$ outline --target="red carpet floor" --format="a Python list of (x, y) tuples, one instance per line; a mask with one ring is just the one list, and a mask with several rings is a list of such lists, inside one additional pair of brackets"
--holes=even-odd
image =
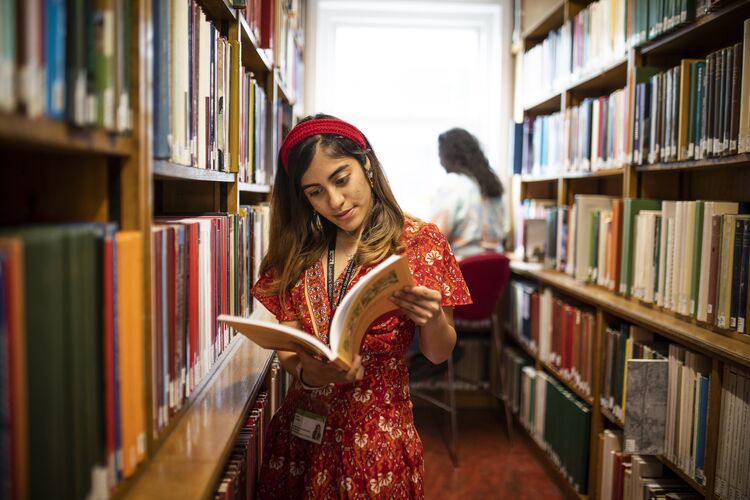
[[(530, 448), (531, 444), (516, 434), (524, 431), (515, 428), (512, 444), (509, 443), (502, 419), (490, 410), (459, 410), (459, 468), (453, 468), (441, 431), (446, 415), (439, 409), (415, 408), (414, 414), (418, 431), (423, 442), (425, 457), (425, 495), (427, 500), (474, 499), (562, 499), (563, 495)], [(447, 424), (444, 429), (448, 432)]]

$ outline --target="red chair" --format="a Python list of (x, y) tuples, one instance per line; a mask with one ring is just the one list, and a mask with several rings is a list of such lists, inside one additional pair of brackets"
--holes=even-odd
[[(509, 280), (509, 260), (505, 255), (492, 253), (468, 257), (459, 261), (459, 266), (469, 289), (473, 303), (468, 305), (456, 307), (454, 311), (454, 321), (459, 342), (462, 334), (485, 332), (490, 332), (491, 338), (495, 345), (498, 357), (502, 351), (499, 319), (498, 314), (499, 304)], [(418, 390), (412, 390), (412, 394), (428, 401), (450, 414), (451, 442), (449, 449), (454, 466), (458, 466), (457, 441), (457, 422), (454, 379), (454, 361), (452, 356), (447, 361), (446, 402), (438, 400)], [(503, 401), (508, 436), (510, 440), (512, 422), (509, 406), (503, 397), (495, 395)], [(498, 371), (501, 388), (503, 383), (501, 370)]]

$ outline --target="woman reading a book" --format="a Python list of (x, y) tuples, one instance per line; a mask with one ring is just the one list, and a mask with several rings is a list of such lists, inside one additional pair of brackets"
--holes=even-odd
[(420, 349), (435, 364), (446, 360), (455, 345), (456, 335), (452, 323), (452, 306), (470, 303), (469, 294), (446, 239), (435, 226), (404, 215), (392, 193), (379, 162), (363, 134), (354, 126), (324, 114), (302, 120), (288, 135), (281, 148), (272, 199), (269, 250), (260, 267), (261, 276), (252, 293), (280, 322), (301, 329), (327, 343), (330, 319), (341, 299), (354, 284), (380, 261), (392, 254), (404, 254), (417, 286), (398, 291), (392, 299), (397, 308), (374, 321), (368, 329), (351, 370), (344, 371), (304, 352), (279, 352), (281, 363), (296, 379), (272, 422), (267, 436), (259, 490), (259, 498), (314, 498), (351, 497), (422, 498), (423, 459), (421, 442), (415, 430), (404, 355), (418, 324), (421, 328)]

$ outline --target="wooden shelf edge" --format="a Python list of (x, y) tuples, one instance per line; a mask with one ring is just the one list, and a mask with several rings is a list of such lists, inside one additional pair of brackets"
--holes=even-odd
[(531, 104), (527, 106), (524, 106), (524, 114), (534, 113), (539, 114), (543, 113), (554, 107), (555, 102), (559, 102), (555, 111), (560, 111), (560, 103), (562, 92), (558, 91), (559, 92), (554, 92), (535, 101)]
[(688, 160), (636, 166), (636, 171), (641, 172), (664, 171), (691, 170), (719, 168), (744, 167), (750, 166), (750, 153), (744, 153), (740, 154), (715, 158), (709, 158), (701, 160)]
[(564, 273), (542, 269), (540, 265), (535, 265), (511, 260), (511, 269), (514, 273), (540, 281), (569, 295), (584, 302), (595, 305), (616, 316), (639, 325), (691, 348), (708, 352), (723, 359), (750, 367), (750, 343), (708, 329), (666, 313), (629, 300), (601, 288), (580, 283)]
[[(554, 463), (546, 452), (531, 434), (529, 430), (522, 424), (518, 415), (514, 414), (512, 416), (514, 423), (513, 430), (519, 432), (522, 437), (531, 446), (529, 446), (541, 461), (544, 468), (551, 472), (551, 476), (566, 498), (580, 500), (587, 500), (589, 496), (578, 494), (568, 480), (565, 478), (560, 470)], [(589, 467), (591, 458), (589, 456)]]
[(592, 84), (597, 80), (617, 71), (624, 71), (623, 80), (623, 88), (626, 84), (627, 65), (628, 61), (627, 53), (623, 56), (612, 61), (595, 71), (586, 74), (569, 83), (565, 89), (569, 91), (576, 91), (586, 87)]
[(30, 118), (15, 114), (0, 113), (0, 142), (4, 142), (45, 149), (68, 152), (89, 153), (125, 157), (135, 154), (135, 141), (129, 136), (121, 135), (98, 128), (80, 128), (63, 121), (54, 120), (47, 118)]
[(269, 185), (255, 184), (247, 183), (243, 182), (239, 182), (238, 184), (240, 192), (253, 193), (260, 193), (265, 194), (269, 193), (271, 189)]
[(705, 486), (699, 484), (696, 480), (685, 473), (682, 469), (672, 462), (666, 457), (662, 455), (655, 455), (655, 459), (656, 458), (664, 465), (678, 475), (681, 479), (687, 483), (700, 494), (706, 497), (706, 490)]
[(621, 429), (624, 429), (624, 422), (619, 419), (607, 408), (603, 406), (600, 406), (601, 412), (602, 414), (607, 420)]
[(552, 376), (585, 403), (592, 407), (594, 403), (592, 396), (586, 394), (569, 380), (564, 377), (560, 371), (550, 364), (538, 357), (539, 364)]
[(270, 74), (273, 70), (273, 66), (267, 55), (263, 49), (259, 48), (259, 43), (249, 26), (245, 18), (243, 13), (240, 12), (239, 17), (241, 35), (242, 51), (242, 63), (250, 70), (262, 74)]
[[(531, 38), (538, 38), (547, 34), (552, 29), (561, 26), (564, 21), (564, 11), (566, 0), (560, 0), (554, 7), (549, 10), (548, 14), (540, 19), (533, 25), (526, 30), (521, 34), (521, 38), (524, 40)], [(557, 24), (557, 18), (559, 16), (561, 22), (559, 26)], [(541, 29), (547, 26), (549, 24), (549, 27), (545, 29)]]
[(237, 10), (231, 6), (229, 0), (199, 0), (199, 4), (207, 13), (210, 19), (215, 21), (228, 20), (235, 20), (237, 17)]
[(562, 179), (576, 179), (602, 177), (611, 177), (624, 175), (625, 171), (625, 167), (619, 166), (620, 167), (603, 168), (595, 171), (587, 172), (567, 172), (543, 175), (525, 174), (520, 174), (520, 180), (522, 183), (545, 182), (556, 181)]
[(181, 165), (162, 160), (153, 160), (153, 177), (158, 179), (179, 180), (231, 183), (235, 181), (235, 174)]
[(229, 349), (225, 360), (194, 400), (173, 430), (150, 460), (141, 466), (138, 476), (134, 478), (124, 494), (129, 499), (174, 498), (210, 498), (234, 444), (234, 439), (244, 420), (250, 405), (256, 396), (273, 360), (274, 353), (260, 348), (239, 334)]

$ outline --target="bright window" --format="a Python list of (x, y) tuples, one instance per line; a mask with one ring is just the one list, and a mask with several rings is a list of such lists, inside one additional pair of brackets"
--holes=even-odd
[(353, 122), (366, 134), (383, 165), (399, 202), (406, 211), (424, 218), (428, 217), (431, 194), (445, 173), (439, 162), (437, 151), (437, 135), (455, 126), (466, 128), (478, 137), (493, 167), (501, 171), (500, 153), (503, 143), (500, 75), (500, 6), (493, 2), (378, 2), (321, 0), (312, 4), (315, 35), (313, 60), (308, 60), (307, 68), (311, 92), (306, 99), (310, 112), (325, 112)]

